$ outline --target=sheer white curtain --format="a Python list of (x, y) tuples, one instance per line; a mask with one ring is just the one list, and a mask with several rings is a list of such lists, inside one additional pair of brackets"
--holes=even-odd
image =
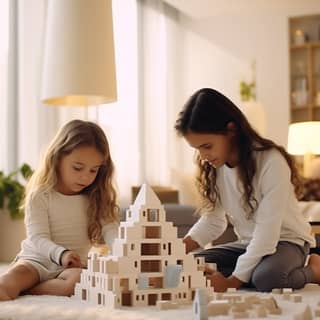
[(138, 59), (137, 34), (137, 0), (117, 0), (113, 2), (113, 14), (116, 68), (118, 99), (115, 103), (103, 105), (98, 108), (97, 121), (106, 132), (110, 145), (111, 153), (116, 169), (116, 177), (118, 186), (120, 205), (127, 206), (131, 203), (131, 186), (138, 184), (141, 180), (140, 176), (141, 172), (139, 166), (141, 155), (139, 144), (139, 127), (140, 125), (138, 117), (139, 112), (138, 107), (138, 76), (137, 63)]
[(140, 61), (141, 83), (140, 89), (141, 89), (140, 119), (142, 131), (141, 142), (143, 155), (142, 176), (149, 184), (168, 185), (172, 185), (172, 168), (177, 167), (178, 163), (179, 146), (176, 135), (173, 128), (177, 113), (181, 106), (178, 101), (179, 83), (179, 47), (180, 31), (177, 11), (160, 0), (140, 0), (140, 47), (141, 57)]
[[(42, 105), (40, 100), (42, 69), (43, 43), (45, 32), (45, 25), (47, 0), (13, 0), (9, 1), (3, 0), (1, 4), (1, 34), (0, 61), (0, 82), (1, 86), (0, 97), (1, 106), (0, 110), (1, 132), (0, 137), (2, 146), (6, 146), (0, 157), (0, 169), (13, 170), (23, 162), (29, 162), (33, 167), (37, 165), (41, 152), (62, 124), (74, 118), (88, 119), (99, 123), (106, 132), (110, 143), (112, 155), (115, 162), (121, 202), (128, 204), (130, 200), (130, 187), (140, 181), (138, 135), (137, 40), (137, 5), (136, 0), (121, 0), (113, 1), (114, 25), (116, 51), (118, 98), (117, 103), (96, 107), (90, 107), (88, 113), (82, 108), (57, 107)], [(9, 2), (12, 16), (10, 20), (11, 27), (10, 42), (11, 55), (8, 54), (8, 30)], [(5, 73), (8, 67), (9, 73)]]
[[(177, 11), (159, 0), (115, 0), (113, 6), (118, 102), (88, 109), (89, 120), (97, 121), (107, 134), (116, 168), (116, 176), (118, 184), (120, 204), (125, 206), (131, 203), (131, 186), (147, 182), (151, 184), (172, 185), (172, 169), (181, 167), (182, 146), (173, 129), (175, 119), (182, 105), (179, 99), (179, 48), (180, 32)], [(12, 0), (16, 16), (15, 35), (17, 55), (10, 66), (13, 79), (10, 83), (9, 103), (7, 108), (1, 107), (1, 130), (6, 132), (0, 136), (7, 145), (8, 152), (0, 157), (1, 167), (10, 162), (11, 169), (23, 162), (29, 162), (33, 167), (37, 165), (41, 151), (62, 124), (73, 118), (85, 118), (85, 112), (80, 108), (53, 107), (42, 105), (40, 100), (43, 40), (45, 30), (46, 0)], [(9, 115), (13, 125), (11, 131), (2, 129)]]
[(174, 129), (175, 121), (185, 102), (184, 88), (181, 87), (184, 72), (181, 68), (181, 62), (183, 53), (184, 29), (181, 24), (179, 11), (160, 0), (140, 0), (140, 29), (140, 49), (141, 55), (139, 69), (141, 73), (139, 111), (140, 109), (140, 137), (142, 157), (141, 174), (142, 178), (150, 184), (167, 185), (179, 189), (179, 199), (181, 204), (197, 205), (199, 201), (199, 196), (195, 187), (195, 166), (193, 162), (194, 152), (182, 138), (178, 138)]
[(23, 162), (27, 162), (34, 166), (38, 159), (40, 149), (57, 126), (55, 111), (41, 106), (39, 98), (42, 54), (42, 43), (46, 5), (45, 0), (31, 0), (27, 1), (15, 0), (1, 1), (1, 47), (0, 51), (1, 67), (1, 86), (0, 97), (1, 105), (0, 109), (1, 115), (1, 143), (3, 147), (0, 158), (2, 170), (9, 171), (13, 170)]
[[(46, 17), (47, 7), (47, 0), (30, 0), (26, 1), (18, 0), (7, 1), (10, 3), (10, 51), (8, 67), (9, 73), (5, 80), (8, 85), (8, 95), (6, 103), (2, 103), (1, 112), (5, 114), (5, 120), (4, 135), (1, 135), (8, 146), (7, 148), (8, 152), (3, 156), (3, 167), (13, 170), (22, 163), (26, 162), (30, 164), (34, 167), (38, 164), (39, 159), (43, 150), (62, 124), (74, 118), (85, 118), (86, 111), (82, 108), (58, 107), (43, 105), (40, 100), (41, 93), (42, 67)], [(95, 114), (90, 115), (90, 120), (95, 120)]]
[(131, 186), (146, 182), (150, 184), (172, 185), (171, 169), (178, 166), (177, 154), (180, 147), (173, 128), (175, 118), (180, 107), (176, 100), (176, 93), (179, 89), (178, 72), (178, 61), (177, 50), (179, 35), (178, 15), (175, 9), (170, 7), (159, 0), (118, 0), (113, 2), (115, 45), (118, 94), (118, 99), (117, 103), (100, 106), (97, 120), (107, 133), (111, 148), (112, 156), (115, 162), (120, 202), (124, 206), (131, 204)]
[(179, 166), (179, 150), (182, 144), (177, 138), (173, 128), (178, 111), (181, 107), (177, 100), (179, 90), (179, 60), (178, 51), (180, 30), (177, 11), (160, 0), (118, 0), (113, 2), (114, 25), (118, 94), (118, 102), (111, 105), (106, 105), (99, 108), (99, 122), (105, 130), (110, 142), (112, 155), (116, 167), (121, 205), (125, 206), (131, 203), (131, 186), (145, 182), (151, 184), (172, 185), (172, 169)]
[(16, 124), (18, 148), (17, 163), (28, 162), (33, 166), (37, 166), (41, 151), (55, 133), (60, 124), (58, 112), (58, 108), (50, 107), (41, 104), (40, 98), (42, 70), (42, 63), (43, 43), (45, 28), (46, 6), (46, 0), (30, 0), (26, 1), (18, 1), (18, 45), (17, 49), (18, 55), (18, 59), (17, 63), (18, 67), (18, 79), (17, 86), (18, 106)]
[(9, 55), (9, 0), (4, 0), (0, 2), (0, 143), (2, 150), (0, 153), (0, 170), (3, 171), (3, 170), (7, 171), (8, 169), (7, 155), (8, 151), (7, 135), (8, 129), (8, 117), (6, 108), (8, 96), (7, 92), (8, 88), (7, 84)]

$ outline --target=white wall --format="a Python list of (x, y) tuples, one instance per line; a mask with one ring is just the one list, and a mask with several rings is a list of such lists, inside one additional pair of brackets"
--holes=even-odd
[[(182, 11), (180, 19), (183, 31), (181, 42), (181, 64), (179, 68), (181, 79), (179, 97), (181, 104), (196, 90), (201, 87), (213, 87), (221, 91), (237, 104), (240, 104), (239, 83), (242, 79), (251, 80), (251, 64), (254, 59), (256, 64), (257, 99), (264, 106), (267, 118), (266, 129), (267, 136), (281, 144), (286, 145), (289, 116), (289, 77), (288, 42), (288, 16), (320, 13), (320, 2), (313, 0), (282, 0), (280, 6), (278, 0), (256, 1), (250, 8), (247, 0), (232, 1), (232, 6), (228, 7), (229, 1), (196, 1), (190, 0), (186, 2), (175, 0), (167, 0)], [(187, 2), (188, 6), (184, 6)]]
[(206, 86), (216, 88), (226, 95), (237, 104), (240, 105), (239, 83), (242, 79), (251, 80), (251, 61), (256, 60), (256, 72), (257, 98), (265, 108), (267, 120), (267, 135), (271, 138), (282, 144), (286, 143), (286, 134), (289, 113), (288, 104), (288, 53), (286, 19), (276, 16), (243, 16), (222, 16), (195, 21), (184, 17), (181, 21), (186, 27), (184, 46), (184, 65), (185, 93), (191, 93), (197, 88)]

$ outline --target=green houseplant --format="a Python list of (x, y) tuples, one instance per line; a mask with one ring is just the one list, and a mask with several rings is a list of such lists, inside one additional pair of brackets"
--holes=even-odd
[(30, 177), (33, 172), (31, 168), (28, 164), (24, 163), (16, 170), (6, 175), (0, 170), (0, 210), (5, 208), (9, 211), (11, 219), (16, 219), (23, 218), (24, 214), (20, 209), (21, 202), (23, 198), (25, 189), (23, 184), (19, 182), (19, 176), (21, 175), (25, 181)]
[(240, 81), (240, 92), (241, 100), (243, 101), (247, 101), (254, 100), (256, 99), (255, 90), (255, 82), (253, 81), (249, 83), (244, 81)]

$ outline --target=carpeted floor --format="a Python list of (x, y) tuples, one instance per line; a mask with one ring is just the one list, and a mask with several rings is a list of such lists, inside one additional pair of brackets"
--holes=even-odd
[[(74, 298), (51, 296), (28, 296), (22, 296), (13, 301), (5, 302), (0, 302), (0, 320), (97, 320), (146, 320), (165, 320), (179, 318), (185, 320), (192, 320), (193, 318), (191, 305), (186, 306), (182, 306), (175, 310), (159, 311), (156, 307), (140, 308), (132, 308), (128, 307), (120, 310), (111, 309), (103, 307), (89, 305)], [(302, 303), (296, 303), (284, 300), (282, 295), (279, 294), (273, 295), (278, 303), (282, 310), (282, 314), (269, 316), (270, 319), (289, 319), (299, 320), (301, 314), (305, 309), (308, 304), (311, 308), (312, 312), (312, 318), (316, 319), (315, 314), (315, 310), (320, 308), (320, 286), (311, 284), (306, 286), (303, 290), (298, 290), (294, 292), (302, 295)], [(242, 295), (251, 295), (258, 294), (254, 292), (240, 291), (238, 293)], [(232, 316), (217, 316), (211, 319), (232, 319)], [(268, 294), (259, 294), (259, 296), (268, 296)], [(4, 266), (0, 267), (0, 273)]]

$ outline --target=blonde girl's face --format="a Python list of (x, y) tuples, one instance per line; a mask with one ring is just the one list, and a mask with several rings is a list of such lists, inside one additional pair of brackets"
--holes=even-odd
[(56, 187), (57, 191), (63, 194), (68, 195), (72, 195), (80, 193), (83, 189), (92, 184), (96, 177), (99, 169), (102, 166), (104, 159), (103, 155), (94, 147), (88, 146), (83, 146), (75, 149), (69, 154), (63, 157), (62, 158), (59, 165), (58, 182)]
[(225, 135), (221, 134), (206, 134), (190, 132), (183, 136), (190, 146), (198, 151), (202, 160), (207, 162), (215, 168), (221, 167), (225, 164), (230, 167), (234, 167), (237, 165), (238, 159), (236, 148), (234, 146), (231, 132), (229, 132)]

